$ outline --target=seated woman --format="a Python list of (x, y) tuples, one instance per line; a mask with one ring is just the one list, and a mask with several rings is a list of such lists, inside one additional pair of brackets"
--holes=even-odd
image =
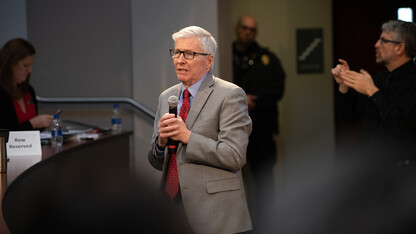
[(7, 41), (0, 50), (0, 129), (7, 129), (11, 131), (40, 129), (51, 126), (53, 115), (38, 115), (38, 109), (35, 92), (33, 88), (29, 83), (32, 66), (36, 52), (33, 46), (27, 41), (23, 39), (18, 38)]

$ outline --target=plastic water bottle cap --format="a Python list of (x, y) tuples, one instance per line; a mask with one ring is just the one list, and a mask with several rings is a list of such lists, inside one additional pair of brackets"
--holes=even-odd
[(60, 118), (59, 117), (59, 114), (54, 114), (53, 118), (56, 119)]
[(114, 104), (113, 105), (114, 108), (118, 108), (119, 106), (120, 105), (116, 103)]

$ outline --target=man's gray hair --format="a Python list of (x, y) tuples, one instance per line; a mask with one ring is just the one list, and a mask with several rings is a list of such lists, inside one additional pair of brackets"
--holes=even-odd
[(407, 22), (399, 20), (391, 20), (389, 21), (384, 23), (381, 27), (382, 31), (389, 33), (393, 33), (392, 37), (394, 37), (391, 39), (402, 42), (406, 45), (405, 46), (406, 54), (411, 58), (415, 57), (416, 55), (416, 24), (411, 22)]
[(190, 26), (184, 28), (177, 32), (173, 34), (172, 35), (172, 39), (176, 42), (177, 39), (184, 38), (188, 38), (195, 37), (199, 39), (201, 43), (202, 47), (204, 53), (207, 53), (215, 56), (217, 45), (216, 41), (211, 34), (206, 30), (200, 27), (196, 26)]

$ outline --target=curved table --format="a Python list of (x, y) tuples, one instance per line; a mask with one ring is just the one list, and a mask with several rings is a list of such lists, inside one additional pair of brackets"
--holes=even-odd
[(62, 147), (56, 148), (49, 145), (42, 147), (42, 160), (21, 173), (10, 183), (6, 175), (12, 172), (0, 173), (1, 180), (0, 191), (2, 198), (2, 216), (0, 220), (0, 233), (48, 232), (63, 233), (76, 231), (75, 228), (88, 227), (97, 232), (101, 227), (108, 230), (108, 225), (117, 226), (117, 224), (111, 223), (115, 216), (121, 215), (130, 204), (128, 202), (134, 198), (128, 200), (132, 185), (130, 165), (131, 160), (130, 147), (132, 132), (124, 132), (120, 134), (112, 134), (104, 135), (95, 140), (74, 140), (64, 143)]

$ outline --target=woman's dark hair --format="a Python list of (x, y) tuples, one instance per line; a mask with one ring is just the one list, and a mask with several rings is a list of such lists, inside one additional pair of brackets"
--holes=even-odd
[(7, 90), (13, 98), (19, 98), (23, 96), (27, 92), (30, 78), (30, 74), (24, 82), (20, 84), (16, 87), (13, 84), (13, 79), (12, 66), (21, 60), (29, 56), (37, 54), (32, 44), (25, 40), (20, 38), (16, 38), (6, 42), (0, 50), (0, 86)]

